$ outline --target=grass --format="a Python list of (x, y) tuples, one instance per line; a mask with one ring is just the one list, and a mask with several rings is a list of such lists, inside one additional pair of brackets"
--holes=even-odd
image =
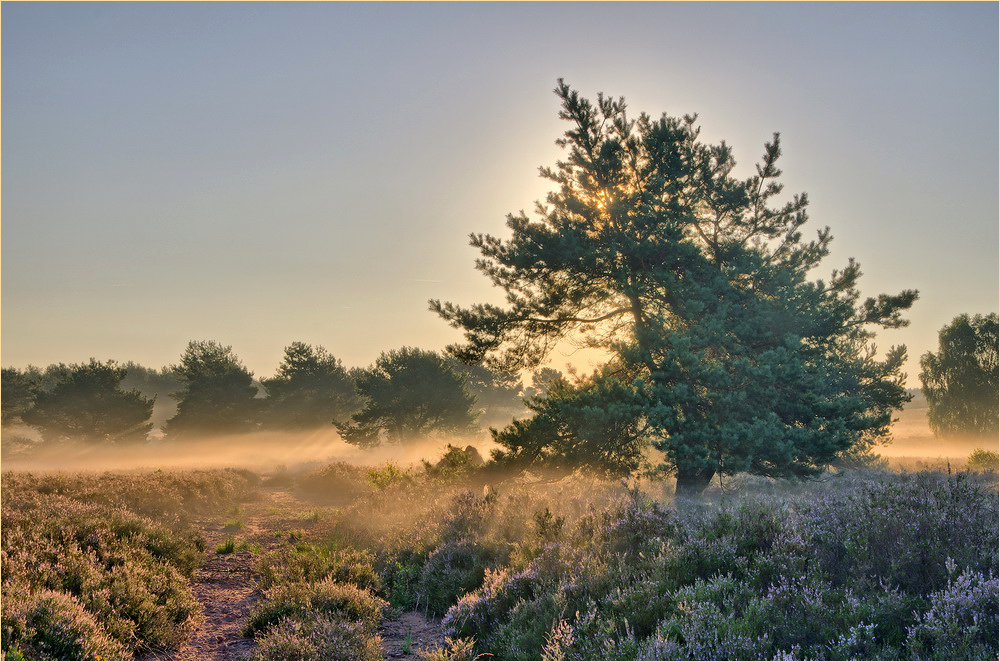
[(236, 549), (237, 544), (236, 539), (232, 536), (228, 536), (224, 542), (217, 546), (216, 550), (215, 550), (217, 554), (228, 554), (233, 553)]
[(230, 532), (234, 532), (242, 530), (244, 526), (243, 519), (227, 520), (223, 526), (223, 531)]

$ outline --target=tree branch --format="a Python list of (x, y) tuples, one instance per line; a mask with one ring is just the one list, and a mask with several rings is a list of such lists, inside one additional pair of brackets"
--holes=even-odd
[(623, 313), (630, 312), (631, 308), (619, 308), (599, 317), (590, 319), (578, 318), (562, 318), (552, 319), (530, 318), (522, 318), (521, 321), (541, 323), (560, 323), (564, 322), (587, 323), (594, 323), (606, 320)]

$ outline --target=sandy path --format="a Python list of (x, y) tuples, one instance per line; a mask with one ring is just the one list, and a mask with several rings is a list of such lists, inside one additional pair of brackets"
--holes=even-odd
[(386, 660), (418, 660), (417, 651), (422, 648), (432, 648), (440, 645), (443, 638), (439, 620), (425, 617), (421, 612), (404, 612), (397, 618), (384, 621), (381, 633), (384, 651)]
[[(253, 653), (254, 639), (243, 636), (242, 630), (254, 605), (262, 598), (253, 568), (256, 555), (287, 545), (287, 532), (291, 530), (307, 531), (316, 524), (311, 515), (323, 507), (299, 498), (285, 487), (262, 486), (258, 500), (242, 504), (239, 513), (192, 522), (207, 542), (205, 563), (195, 573), (191, 582), (192, 594), (202, 606), (202, 615), (185, 641), (175, 649), (145, 656), (144, 660), (245, 660)], [(403, 612), (385, 621), (380, 631), (386, 660), (417, 660), (417, 650), (438, 646), (442, 640), (440, 621), (418, 612)], [(237, 550), (231, 553), (219, 553), (215, 550), (231, 536), (236, 540)], [(239, 529), (225, 528), (226, 521), (239, 520), (242, 525)]]
[[(202, 606), (203, 614), (186, 640), (176, 649), (144, 657), (148, 660), (245, 660), (253, 650), (254, 639), (243, 636), (242, 631), (252, 608), (263, 597), (257, 587), (253, 564), (256, 554), (275, 549), (288, 543), (274, 533), (291, 529), (308, 529), (311, 523), (307, 515), (316, 509), (315, 505), (302, 501), (283, 487), (260, 487), (260, 499), (242, 504), (240, 512), (229, 517), (242, 523), (240, 528), (225, 528), (224, 517), (192, 522), (206, 540), (206, 560), (195, 573), (191, 583), (192, 594)], [(219, 553), (215, 550), (231, 536), (236, 540), (238, 550), (231, 553)]]

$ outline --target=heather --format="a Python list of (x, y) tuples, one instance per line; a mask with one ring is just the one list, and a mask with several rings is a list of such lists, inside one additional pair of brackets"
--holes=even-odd
[(482, 586), (462, 597), (444, 616), (445, 632), (454, 637), (475, 637), (477, 650), (508, 659), (979, 659), (997, 656), (997, 499), (995, 487), (966, 475), (831, 474), (821, 483), (802, 484), (789, 493), (774, 492), (777, 482), (752, 479), (744, 487), (710, 495), (714, 503), (679, 503), (667, 507), (634, 489), (608, 508), (591, 513), (523, 563), (504, 564), (488, 573)]
[(181, 641), (201, 609), (190, 593), (189, 579), (201, 562), (205, 542), (188, 523), (193, 514), (212, 512), (251, 496), (256, 480), (252, 473), (232, 471), (144, 472), (89, 474), (26, 474), (7, 472), (3, 475), (2, 533), (2, 652), (7, 659), (126, 659), (136, 654), (170, 648)]

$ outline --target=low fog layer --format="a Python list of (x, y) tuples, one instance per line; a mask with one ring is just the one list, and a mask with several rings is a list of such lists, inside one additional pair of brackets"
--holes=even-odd
[[(60, 444), (47, 449), (40, 448), (24, 456), (4, 453), (2, 469), (36, 471), (243, 467), (267, 472), (282, 464), (291, 470), (339, 461), (360, 465), (377, 465), (390, 461), (405, 466), (441, 457), (449, 443), (463, 447), (468, 444), (475, 446), (486, 459), (494, 445), (486, 433), (478, 436), (441, 438), (431, 438), (402, 445), (392, 444), (366, 449), (345, 443), (332, 427), (299, 432), (259, 432), (247, 434), (195, 438), (181, 442), (154, 441), (144, 444), (113, 446), (102, 444)], [(948, 461), (956, 467), (961, 465), (976, 448), (1000, 451), (1000, 441), (977, 438), (936, 438), (928, 427), (925, 408), (911, 408), (898, 413), (898, 420), (893, 425), (894, 441), (889, 445), (876, 447), (874, 451), (894, 464), (919, 469), (919, 461)]]
[(56, 470), (92, 470), (241, 467), (264, 471), (269, 471), (280, 465), (293, 469), (340, 461), (358, 465), (374, 465), (391, 461), (404, 466), (438, 458), (445, 452), (448, 443), (464, 446), (471, 443), (486, 457), (494, 444), (485, 437), (427, 439), (402, 445), (385, 445), (371, 449), (364, 449), (345, 443), (333, 429), (301, 432), (258, 432), (248, 434), (195, 438), (181, 442), (156, 441), (145, 444), (114, 446), (99, 444), (63, 444), (47, 449), (39, 449), (24, 457), (4, 457), (2, 469), (35, 471)]

